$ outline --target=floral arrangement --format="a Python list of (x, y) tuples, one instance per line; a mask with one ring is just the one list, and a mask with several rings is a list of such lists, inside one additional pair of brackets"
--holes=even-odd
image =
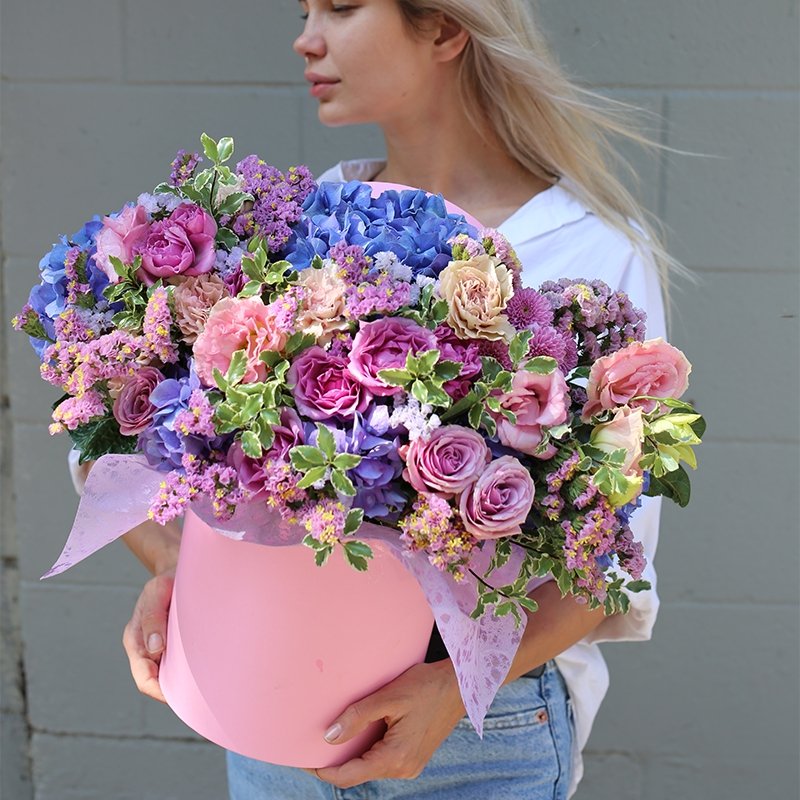
[[(691, 367), (683, 353), (660, 339), (645, 341), (645, 316), (622, 294), (595, 280), (561, 280), (534, 289), (521, 286), (521, 263), (497, 230), (477, 230), (461, 215), (449, 213), (442, 198), (411, 189), (374, 195), (368, 183), (316, 184), (305, 166), (282, 172), (252, 154), (230, 168), (234, 141), (202, 136), (208, 168), (199, 171), (201, 154), (178, 151), (169, 180), (108, 217), (96, 217), (71, 237), (63, 237), (40, 262), (41, 280), (13, 324), (28, 335), (41, 361), (41, 376), (64, 392), (53, 411), (52, 433), (67, 431), (85, 461), (107, 454), (139, 453), (164, 476), (148, 514), (161, 524), (183, 513), (197, 497), (211, 498), (215, 517), (228, 520), (243, 505), (260, 504), (299, 530), (321, 566), (338, 545), (354, 568), (367, 569), (372, 550), (357, 534), (365, 519), (395, 530), (399, 543), (460, 583), (468, 576), (477, 583), (476, 619), (489, 608), (499, 617), (537, 608), (526, 592), (531, 579), (552, 573), (561, 589), (611, 613), (628, 610), (628, 591), (645, 590), (643, 546), (634, 539), (627, 521), (643, 494), (668, 496), (683, 506), (689, 501), (689, 480), (681, 461), (695, 468), (694, 448), (703, 434), (704, 420), (682, 399)], [(514, 552), (519, 566), (514, 580), (493, 586), (491, 574), (508, 563)], [(478, 570), (478, 553), (490, 556)]]

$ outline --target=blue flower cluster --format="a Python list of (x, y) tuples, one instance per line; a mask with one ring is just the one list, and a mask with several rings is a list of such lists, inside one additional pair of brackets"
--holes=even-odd
[(349, 244), (362, 246), (368, 256), (384, 251), (393, 252), (401, 262), (409, 266), (415, 276), (421, 274), (434, 279), (451, 261), (452, 251), (448, 241), (460, 233), (477, 236), (477, 231), (460, 215), (448, 213), (441, 195), (428, 195), (420, 190), (387, 190), (378, 198), (372, 197), (369, 186), (357, 180), (346, 183), (321, 183), (304, 201), (302, 218), (294, 227), (294, 233), (282, 255), (298, 269), (307, 268), (316, 255), (324, 258), (332, 246), (343, 240)]

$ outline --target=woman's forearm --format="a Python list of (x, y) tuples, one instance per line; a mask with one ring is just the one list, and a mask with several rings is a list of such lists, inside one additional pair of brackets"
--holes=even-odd
[(129, 531), (121, 537), (126, 544), (153, 576), (173, 570), (177, 562), (181, 536), (181, 524), (176, 519), (163, 526), (153, 521), (147, 520)]
[(602, 607), (591, 611), (587, 605), (580, 604), (570, 595), (562, 597), (555, 581), (549, 581), (533, 591), (530, 596), (540, 605), (535, 613), (526, 612), (528, 619), (523, 637), (507, 677), (504, 683), (509, 683), (534, 668), (551, 659), (582, 639), (599, 625), (605, 617)]

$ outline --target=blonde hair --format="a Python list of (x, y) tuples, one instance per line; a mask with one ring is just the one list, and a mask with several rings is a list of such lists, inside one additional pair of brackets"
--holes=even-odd
[(540, 30), (535, 25), (528, 0), (397, 0), (410, 27), (421, 31), (432, 15), (443, 14), (468, 32), (469, 40), (461, 57), (459, 78), (463, 102), (484, 109), (483, 120), (490, 120), (494, 131), (511, 156), (534, 175), (552, 182), (562, 177), (570, 178), (574, 194), (588, 209), (625, 235), (644, 257), (651, 252), (667, 300), (669, 296), (669, 276), (673, 271), (686, 276), (687, 270), (666, 251), (663, 242), (663, 226), (625, 187), (615, 173), (622, 168), (639, 184), (635, 171), (613, 146), (609, 138), (617, 135), (650, 149), (669, 149), (640, 132), (638, 118), (647, 111), (585, 89), (571, 80), (557, 62)]

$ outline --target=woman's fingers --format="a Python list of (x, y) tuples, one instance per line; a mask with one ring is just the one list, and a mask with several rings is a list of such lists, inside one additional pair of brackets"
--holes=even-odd
[(166, 640), (167, 618), (174, 578), (170, 573), (156, 577), (148, 581), (138, 599), (131, 618), (123, 632), (123, 645), (128, 657), (132, 676), (139, 691), (148, 696), (161, 702), (166, 702), (158, 682), (159, 664)]

